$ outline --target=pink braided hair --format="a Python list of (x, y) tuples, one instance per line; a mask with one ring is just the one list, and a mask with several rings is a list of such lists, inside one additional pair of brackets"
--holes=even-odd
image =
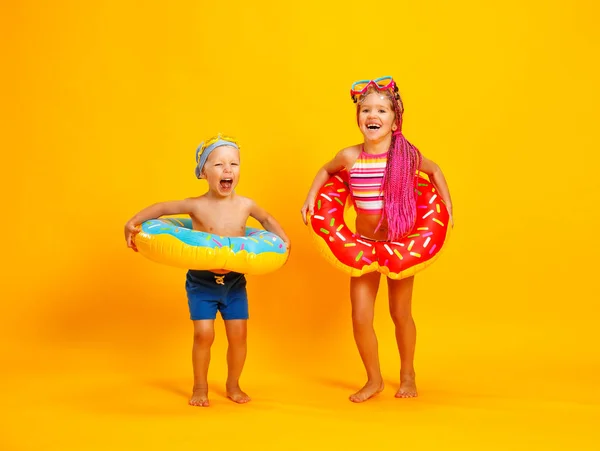
[[(403, 105), (397, 87), (383, 91), (391, 102), (394, 111), (397, 128), (393, 133), (391, 142), (383, 181), (384, 205), (384, 212), (377, 227), (376, 231), (380, 228), (385, 217), (388, 225), (387, 239), (392, 242), (406, 235), (412, 228), (416, 219), (416, 207), (417, 171), (421, 168), (422, 156), (418, 149), (407, 140), (402, 133), (402, 123)], [(372, 92), (381, 92), (371, 88), (361, 97), (365, 97)], [(357, 115), (360, 108), (358, 104)]]

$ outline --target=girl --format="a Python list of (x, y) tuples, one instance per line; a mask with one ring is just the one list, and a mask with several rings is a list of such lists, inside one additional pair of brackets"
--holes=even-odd
[[(416, 219), (416, 201), (415, 196), (416, 174), (418, 170), (427, 173), (446, 205), (452, 222), (452, 206), (447, 184), (440, 168), (433, 162), (422, 156), (418, 149), (408, 142), (402, 133), (403, 105), (393, 78), (388, 76), (372, 80), (362, 80), (352, 84), (351, 95), (357, 106), (357, 124), (364, 138), (364, 143), (343, 149), (319, 170), (312, 184), (301, 210), (303, 220), (307, 225), (307, 213), (313, 215), (315, 199), (318, 191), (331, 175), (343, 169), (348, 169), (350, 190), (353, 197), (356, 213), (356, 233), (369, 240), (394, 241), (408, 234)], [(367, 382), (360, 390), (350, 396), (352, 402), (363, 402), (382, 391), (384, 385), (379, 363), (377, 338), (373, 327), (374, 305), (380, 281), (380, 272), (372, 272), (359, 277), (351, 277), (350, 292), (354, 338), (367, 374)], [(411, 302), (414, 277), (399, 280), (388, 279), (388, 292), (390, 313), (395, 325), (395, 333), (401, 362), (400, 377), (400, 386), (395, 396), (399, 398), (417, 397), (414, 364), (416, 330), (411, 311)]]

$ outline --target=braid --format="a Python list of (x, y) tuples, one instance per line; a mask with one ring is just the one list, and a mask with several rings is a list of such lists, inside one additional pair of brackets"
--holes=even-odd
[(420, 169), (422, 161), (422, 156), (419, 150), (406, 139), (402, 133), (403, 104), (396, 85), (394, 84), (393, 90), (377, 91), (370, 87), (361, 97), (353, 96), (353, 101), (357, 104), (357, 123), (361, 99), (374, 92), (384, 93), (391, 103), (395, 114), (397, 130), (393, 134), (388, 154), (388, 158), (382, 184), (384, 196), (384, 212), (377, 227), (376, 232), (380, 227), (385, 217), (388, 225), (387, 240), (392, 241), (397, 240), (406, 235), (412, 228), (416, 219), (416, 205), (417, 173)]
[(399, 129), (393, 135), (383, 181), (384, 201), (384, 215), (387, 220), (388, 227), (387, 240), (393, 241), (405, 236), (412, 228), (416, 219), (416, 196), (415, 192), (417, 181), (416, 173), (421, 167), (422, 157), (418, 149), (409, 142)]
[(417, 171), (421, 168), (422, 156), (418, 149), (407, 140), (402, 133), (403, 102), (398, 92), (398, 88), (394, 85), (393, 93), (390, 89), (388, 97), (392, 104), (396, 119), (397, 130), (393, 134), (390, 146), (383, 183), (384, 201), (384, 214), (377, 229), (381, 226), (384, 216), (387, 220), (388, 228), (387, 239), (391, 241), (399, 239), (407, 234), (412, 228), (416, 219), (416, 207)]

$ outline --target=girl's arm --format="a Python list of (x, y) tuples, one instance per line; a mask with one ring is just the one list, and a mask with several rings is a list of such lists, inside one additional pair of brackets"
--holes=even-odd
[(452, 201), (447, 183), (441, 168), (436, 163), (424, 157), (422, 158), (421, 170), (428, 175), (444, 202), (450, 215), (450, 221), (453, 226)]
[(314, 204), (316, 195), (319, 190), (331, 175), (347, 167), (353, 156), (356, 157), (357, 150), (356, 146), (344, 149), (337, 153), (335, 157), (330, 161), (326, 163), (323, 167), (319, 169), (312, 183), (303, 206), (302, 207), (301, 212), (304, 223), (307, 224), (307, 211), (310, 215), (314, 215)]

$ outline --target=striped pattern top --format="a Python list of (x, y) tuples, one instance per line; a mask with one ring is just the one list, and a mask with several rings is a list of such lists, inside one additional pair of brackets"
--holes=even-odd
[(349, 172), (350, 191), (354, 199), (355, 208), (357, 213), (368, 214), (382, 214), (384, 202), (383, 189), (382, 185), (387, 161), (387, 152), (380, 154), (369, 154), (362, 151), (358, 158), (352, 167)]

